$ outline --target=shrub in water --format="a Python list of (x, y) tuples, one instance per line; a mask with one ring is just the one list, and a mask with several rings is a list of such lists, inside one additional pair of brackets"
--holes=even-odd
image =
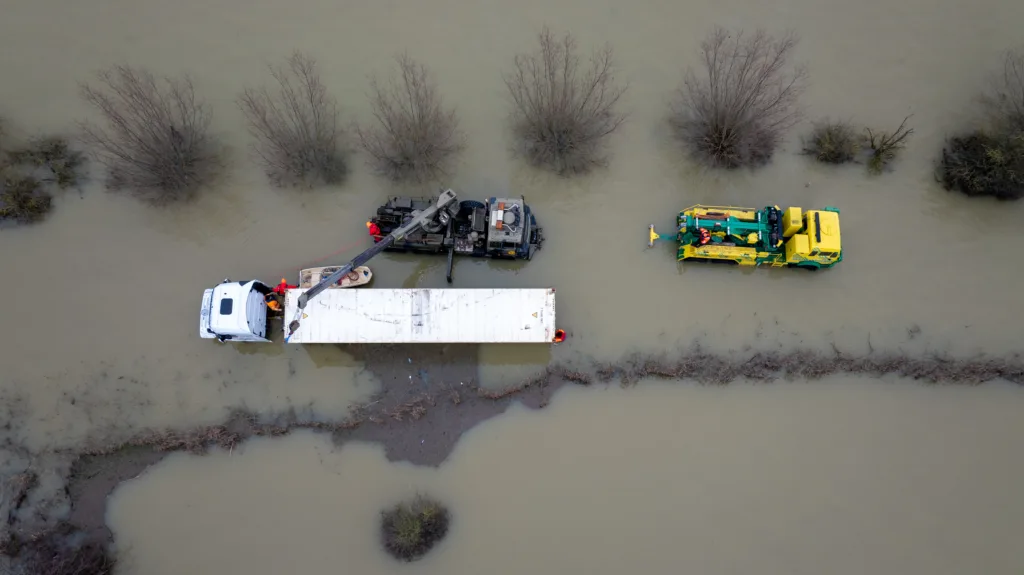
[(520, 54), (515, 57), (515, 71), (504, 79), (513, 101), (512, 128), (520, 151), (531, 165), (552, 170), (562, 176), (581, 174), (608, 162), (604, 149), (606, 138), (616, 130), (626, 118), (614, 109), (627, 87), (617, 85), (612, 74), (612, 50), (608, 45), (592, 55), (588, 64), (584, 66), (576, 51), (575, 41), (569, 33), (559, 40), (545, 27), (539, 35), (539, 50), (531, 54)]
[(455, 109), (446, 108), (426, 68), (406, 55), (397, 57), (399, 79), (385, 85), (374, 79), (371, 83), (371, 106), (374, 122), (365, 127), (356, 128), (362, 148), (370, 156), (370, 164), (376, 172), (394, 181), (410, 180), (419, 181), (448, 175), (448, 163), (465, 147), (464, 136), (459, 129)]
[(343, 146), (337, 101), (328, 93), (322, 81), (316, 62), (312, 57), (296, 51), (288, 58), (286, 66), (270, 66), (270, 72), (278, 86), (273, 93), (265, 87), (246, 89), (240, 98), (239, 104), (254, 140), (253, 148), (258, 156), (271, 183), (280, 187), (311, 187), (322, 184), (337, 184), (343, 181), (348, 171)]
[(785, 132), (801, 118), (801, 110), (796, 106), (806, 78), (805, 68), (799, 67), (787, 73), (787, 62), (797, 43), (796, 37), (790, 34), (777, 40), (760, 29), (748, 37), (741, 31), (731, 32), (717, 27), (701, 44), (703, 69), (698, 73), (689, 71), (673, 105), (669, 122), (676, 136), (690, 151), (696, 160), (707, 165), (728, 168), (762, 165), (770, 161)]
[(107, 172), (107, 187), (112, 190), (124, 190), (156, 203), (186, 199), (210, 181), (220, 163), (220, 150), (208, 132), (211, 114), (207, 106), (197, 98), (191, 81), (187, 77), (156, 79), (150, 72), (122, 65), (100, 72), (98, 76), (100, 88), (84, 85), (80, 87), (81, 97), (100, 112), (106, 126), (82, 123), (83, 137)]
[(403, 502), (388, 510), (382, 512), (381, 530), (384, 548), (395, 558), (406, 561), (412, 561), (422, 556), (447, 534), (450, 519), (448, 510), (439, 503), (423, 496), (419, 496), (410, 502)]

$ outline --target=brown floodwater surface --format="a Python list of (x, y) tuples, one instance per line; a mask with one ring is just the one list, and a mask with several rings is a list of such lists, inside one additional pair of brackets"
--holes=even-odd
[(174, 455), (123, 485), (112, 497), (107, 516), (126, 561), (118, 575), (329, 573), (387, 574), (409, 571), (384, 553), (378, 542), (379, 511), (420, 491), (446, 502), (454, 518), (447, 539), (412, 568), (425, 574), (586, 573), (614, 575), (639, 570), (655, 573), (760, 573), (784, 575), (891, 573), (950, 575), (974, 572), (1013, 575), (1024, 567), (1018, 535), (1024, 528), (1024, 502), (1017, 494), (1022, 457), (1017, 433), (1024, 397), (1015, 386), (992, 385), (976, 389), (835, 378), (826, 382), (704, 388), (685, 385), (643, 383), (637, 389), (565, 389), (542, 411), (515, 408), (468, 433), (447, 462), (437, 470), (387, 462), (379, 446), (351, 443), (336, 451), (327, 438), (303, 433), (281, 440), (255, 440), (233, 450), (203, 457)]
[[(197, 335), (201, 293), (224, 278), (293, 279), (301, 267), (341, 263), (371, 244), (362, 222), (392, 193), (432, 193), (437, 186), (392, 186), (369, 173), (357, 155), (345, 186), (304, 192), (272, 189), (247, 152), (248, 138), (235, 99), (243, 88), (271, 80), (264, 66), (300, 49), (316, 57), (347, 122), (368, 120), (368, 76), (390, 71), (393, 55), (406, 50), (431, 68), (446, 102), (456, 107), (469, 145), (448, 182), (464, 199), (523, 193), (545, 229), (545, 248), (527, 265), (459, 260), (455, 270), (457, 287), (557, 287), (559, 325), (571, 335), (564, 344), (540, 351), (487, 346), (479, 352), (483, 385), (508, 385), (546, 363), (615, 359), (637, 350), (659, 352), (694, 343), (722, 354), (751, 348), (1007, 355), (1019, 351), (1024, 204), (1002, 204), (944, 192), (933, 180), (933, 163), (945, 138), (971, 122), (973, 99), (1000, 65), (1001, 52), (1021, 42), (1024, 3), (1017, 0), (786, 1), (436, 0), (206, 2), (197, 0), (6, 0), (0, 19), (0, 112), (16, 135), (71, 131), (77, 120), (96, 117), (77, 97), (78, 84), (112, 63), (142, 65), (159, 74), (189, 73), (214, 114), (212, 131), (230, 147), (231, 169), (192, 205), (158, 209), (103, 191), (98, 168), (82, 189), (58, 195), (52, 216), (37, 226), (0, 230), (0, 271), (6, 296), (0, 341), (0, 438), (22, 449), (17, 457), (0, 450), (0, 474), (28, 466), (27, 454), (120, 440), (147, 428), (218, 423), (232, 409), (338, 419), (382, 384), (346, 351), (335, 347), (217, 344)], [(1009, 572), (1022, 563), (1005, 545), (1021, 518), (1009, 491), (1021, 421), (1002, 416), (1020, 397), (988, 387), (950, 391), (838, 382), (817, 388), (653, 391), (628, 399), (615, 392), (566, 395), (557, 411), (515, 415), (481, 430), (453, 465), (437, 473), (385, 465), (375, 450), (353, 447), (334, 459), (341, 482), (309, 458), (326, 443), (301, 437), (248, 447), (244, 457), (172, 461), (120, 498), (114, 514), (122, 537), (132, 537), (145, 573), (188, 572), (182, 560), (235, 568), (334, 564), (356, 556), (369, 569), (385, 569), (366, 523), (379, 504), (424, 478), (460, 503), (460, 524), (431, 569), (524, 571), (670, 569), (673, 561), (706, 571), (828, 572)], [(915, 131), (892, 173), (870, 178), (863, 166), (819, 167), (797, 153), (810, 124), (797, 126), (770, 166), (754, 172), (710, 173), (689, 166), (665, 132), (666, 106), (712, 25), (798, 32), (797, 60), (807, 64), (810, 82), (804, 97), (808, 121), (828, 116), (892, 131), (908, 113)], [(509, 153), (506, 92), (502, 80), (517, 52), (532, 49), (542, 24), (575, 34), (583, 51), (607, 41), (614, 47), (627, 121), (611, 139), (609, 167), (568, 181), (527, 169)], [(677, 211), (698, 202), (759, 207), (769, 204), (840, 208), (846, 259), (836, 268), (818, 273), (676, 264), (671, 244), (646, 248), (647, 226), (672, 227)], [(444, 260), (383, 255), (371, 261), (375, 287), (444, 287)], [(212, 515), (206, 527), (195, 529), (195, 510), (286, 519), (266, 528)], [(753, 422), (763, 401), (785, 432), (775, 441)], [(296, 467), (273, 479), (256, 474), (290, 458)], [(707, 400), (711, 410), (684, 421), (677, 413)], [(229, 501), (210, 495), (244, 484)], [(719, 410), (710, 398), (738, 402)]]

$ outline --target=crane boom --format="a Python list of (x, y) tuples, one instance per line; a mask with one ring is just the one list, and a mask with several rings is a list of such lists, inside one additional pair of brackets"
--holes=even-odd
[(316, 285), (304, 292), (297, 300), (298, 310), (303, 310), (311, 299), (338, 281), (353, 269), (364, 264), (369, 260), (383, 251), (395, 242), (402, 239), (408, 234), (421, 228), (457, 201), (457, 195), (453, 190), (447, 189), (440, 194), (434, 206), (428, 208), (418, 213), (414, 213), (410, 222), (395, 230), (368, 249), (358, 255), (334, 273), (322, 280)]

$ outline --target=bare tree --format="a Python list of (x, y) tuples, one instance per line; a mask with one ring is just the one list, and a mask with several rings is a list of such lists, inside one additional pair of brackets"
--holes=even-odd
[(559, 41), (546, 26), (539, 34), (540, 51), (530, 54), (520, 54), (515, 57), (515, 71), (504, 79), (513, 101), (512, 123), (515, 137), (521, 152), (533, 166), (548, 168), (563, 176), (584, 173), (595, 167), (606, 165), (608, 160), (604, 149), (606, 138), (620, 126), (626, 117), (615, 111), (615, 107), (627, 88), (616, 84), (613, 74), (612, 48), (607, 45), (593, 53), (588, 64), (582, 67), (574, 38), (568, 33)]
[(981, 98), (993, 127), (996, 131), (1012, 133), (1024, 132), (1024, 50), (1012, 50), (1005, 53), (1002, 73), (996, 76), (988, 93), (982, 95)]
[(287, 60), (286, 65), (267, 66), (279, 87), (273, 94), (266, 87), (245, 89), (238, 102), (254, 139), (253, 149), (260, 159), (267, 176), (274, 185), (282, 187), (312, 187), (316, 185), (340, 183), (347, 174), (347, 161), (343, 143), (337, 102), (327, 91), (321, 80), (316, 61), (312, 57), (296, 51)]
[(466, 147), (464, 134), (460, 130), (455, 108), (444, 108), (440, 95), (425, 66), (415, 61), (405, 53), (396, 58), (400, 78), (383, 85), (375, 78), (371, 80), (371, 106), (374, 122), (369, 126), (356, 128), (360, 142), (370, 159), (370, 164), (378, 173), (395, 181), (410, 180), (420, 181), (447, 175), (449, 162)]
[(684, 82), (672, 107), (670, 123), (678, 139), (687, 146), (698, 161), (709, 165), (727, 168), (762, 165), (770, 161), (785, 132), (800, 120), (802, 112), (797, 103), (807, 76), (804, 66), (797, 66), (787, 74), (787, 63), (797, 43), (797, 38), (791, 33), (777, 39), (760, 30), (749, 36), (740, 31), (730, 32), (717, 26), (701, 44), (703, 72), (700, 76), (691, 70), (687, 72)]
[(157, 79), (147, 71), (120, 65), (98, 73), (101, 89), (96, 89), (86, 84), (80, 85), (80, 93), (84, 100), (99, 110), (107, 126), (102, 127), (86, 122), (81, 124), (85, 142), (90, 145), (99, 163), (107, 168), (107, 188), (115, 190), (129, 190), (144, 198), (157, 203), (187, 198), (211, 179), (222, 158), (220, 148), (208, 133), (211, 116), (209, 108), (197, 98), (189, 77)]
[(907, 116), (893, 133), (885, 132), (876, 133), (869, 128), (866, 129), (866, 141), (871, 153), (868, 163), (868, 168), (871, 173), (879, 174), (887, 166), (906, 145), (906, 141), (914, 132), (913, 128), (906, 127), (907, 122), (911, 116)]

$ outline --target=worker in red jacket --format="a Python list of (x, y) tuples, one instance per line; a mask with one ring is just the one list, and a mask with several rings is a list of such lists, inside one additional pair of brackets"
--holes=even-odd
[(272, 289), (273, 293), (283, 296), (288, 289), (293, 289), (299, 287), (296, 285), (289, 285), (285, 278), (281, 278), (281, 282)]
[(378, 239), (381, 234), (381, 230), (377, 224), (369, 220), (366, 224), (369, 234), (375, 238), (375, 240)]

